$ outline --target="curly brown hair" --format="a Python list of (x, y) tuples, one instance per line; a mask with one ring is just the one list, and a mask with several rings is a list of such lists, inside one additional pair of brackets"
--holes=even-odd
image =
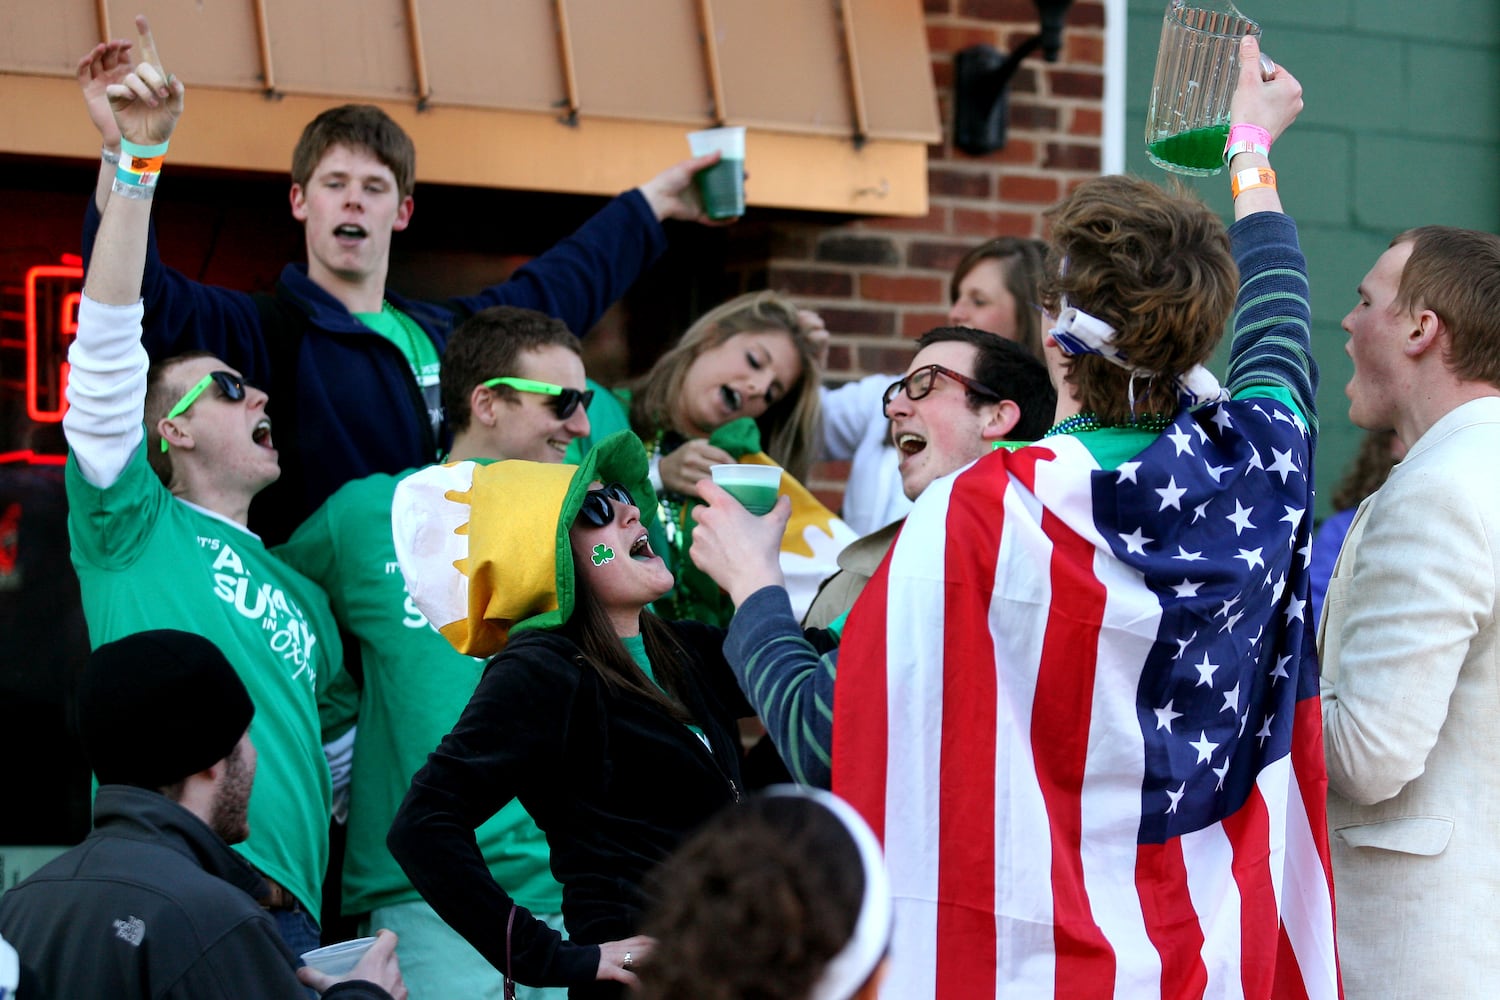
[(1133, 367), (1161, 374), (1144, 380), (1135, 375), (1135, 412), (1130, 411), (1131, 373), (1100, 357), (1083, 355), (1067, 359), (1065, 379), (1084, 411), (1092, 411), (1107, 423), (1122, 424), (1147, 413), (1174, 414), (1180, 407), (1174, 378), (1208, 359), (1222, 336), (1238, 291), (1239, 277), (1223, 222), (1197, 197), (1179, 186), (1172, 193), (1140, 178), (1114, 175), (1088, 180), (1046, 215), (1051, 227), (1051, 246), (1043, 289), (1043, 301), (1054, 314), (1064, 301), (1108, 323), (1118, 331), (1113, 342)]
[(794, 796), (757, 796), (718, 814), (651, 875), (645, 885), (652, 904), (641, 930), (659, 942), (639, 971), (644, 1000), (805, 1000), (831, 960), (852, 937), (861, 906), (865, 880), (859, 850), (849, 832), (827, 808), (811, 800)]

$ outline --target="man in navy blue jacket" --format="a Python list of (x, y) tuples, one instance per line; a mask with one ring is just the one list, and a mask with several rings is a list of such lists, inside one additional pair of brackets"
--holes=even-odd
[[(272, 295), (256, 295), (197, 283), (161, 262), (152, 230), (142, 293), (146, 308), (143, 341), (153, 361), (191, 350), (206, 350), (233, 365), (274, 399), (282, 473), (278, 483), (258, 496), (249, 523), (269, 544), (281, 542), (342, 483), (377, 472), (394, 473), (435, 460), (443, 441), (437, 383), (438, 363), (449, 332), (456, 323), (482, 308), (501, 304), (533, 308), (563, 320), (574, 333), (586, 332), (664, 250), (663, 219), (707, 220), (692, 184), (692, 174), (714, 162), (716, 156), (687, 159), (610, 202), (578, 231), (517, 271), (508, 282), (438, 304), (409, 300), (385, 288), (391, 235), (406, 228), (412, 216), (415, 153), (410, 138), (382, 110), (365, 104), (329, 109), (308, 124), (293, 154), (291, 214), (304, 225), (308, 263), (286, 265)], [(131, 43), (119, 41), (99, 45), (79, 63), (78, 77), (91, 116), (103, 139), (104, 163), (84, 224), (84, 257), (87, 262), (118, 159), (119, 137), (103, 93), (106, 85), (124, 78), (131, 68)]]

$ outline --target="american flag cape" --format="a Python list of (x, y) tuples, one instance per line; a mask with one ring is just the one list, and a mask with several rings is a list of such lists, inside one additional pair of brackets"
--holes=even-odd
[(884, 841), (897, 910), (887, 997), (1160, 997), (1338, 998), (1317, 667), (1302, 651), (1307, 622), (1311, 436), (1298, 413), (1272, 398), (1245, 398), (1185, 413), (1135, 459), (1105, 471), (1075, 438), (1056, 437), (1012, 453), (996, 452), (925, 490), (889, 555), (851, 613), (840, 651), (834, 710), (833, 788), (858, 808)]

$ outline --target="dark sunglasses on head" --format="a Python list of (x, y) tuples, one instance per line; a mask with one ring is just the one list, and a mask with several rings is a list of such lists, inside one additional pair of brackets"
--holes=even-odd
[[(210, 372), (195, 383), (167, 413), (165, 419), (170, 420), (181, 415), (197, 400), (210, 384), (215, 385), (226, 400), (237, 403), (246, 397), (246, 383), (241, 377), (227, 371), (220, 370)], [(168, 451), (168, 442), (163, 438), (160, 443), (160, 450), (164, 453)]]
[(972, 391), (998, 401), (1004, 399), (999, 393), (970, 378), (938, 364), (930, 364), (920, 368), (894, 383), (885, 390), (882, 399), (883, 414), (888, 415), (886, 411), (898, 392), (904, 391), (910, 401), (915, 401), (925, 398), (931, 392), (939, 374), (959, 383)]
[(615, 482), (587, 492), (577, 517), (600, 529), (614, 520), (614, 506), (612, 500), (624, 505), (635, 506), (635, 502), (629, 491), (619, 483)]
[(497, 377), (486, 381), (481, 385), (492, 388), (500, 384), (519, 391), (553, 396), (551, 403), (559, 419), (567, 420), (581, 405), (586, 408), (590, 404), (594, 394), (594, 390), (579, 390), (529, 379), (513, 377)]

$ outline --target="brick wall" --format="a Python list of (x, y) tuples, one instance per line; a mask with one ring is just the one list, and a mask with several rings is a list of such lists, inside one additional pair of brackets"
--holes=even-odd
[[(929, 148), (929, 212), (923, 218), (871, 219), (837, 223), (777, 220), (767, 224), (763, 237), (742, 244), (757, 247), (757, 273), (748, 282), (782, 290), (822, 314), (834, 336), (827, 377), (834, 383), (876, 371), (901, 372), (911, 358), (911, 340), (946, 319), (949, 274), (963, 253), (974, 244), (997, 235), (1043, 236), (1041, 213), (1079, 181), (1100, 173), (1105, 19), (1102, 0), (1077, 0), (1068, 11), (1063, 49), (1056, 63), (1046, 63), (1038, 52), (1028, 57), (1013, 79), (1006, 147), (976, 158), (952, 148), (951, 97), (953, 54), (973, 44), (989, 44), (1006, 53), (1038, 31), (1038, 12), (1032, 0), (925, 0), (926, 22), (945, 140)], [(815, 471), (812, 485), (836, 510), (847, 463), (825, 463)]]

